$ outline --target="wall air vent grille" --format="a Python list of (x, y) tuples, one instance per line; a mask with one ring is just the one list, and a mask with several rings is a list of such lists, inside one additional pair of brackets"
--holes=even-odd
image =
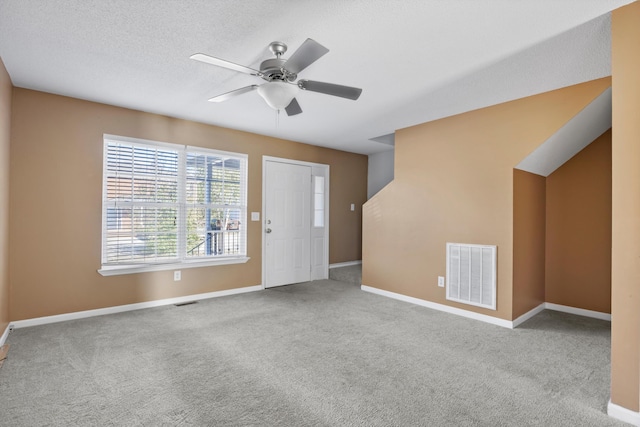
[(447, 243), (446, 299), (453, 301), (496, 310), (496, 246), (451, 243)]

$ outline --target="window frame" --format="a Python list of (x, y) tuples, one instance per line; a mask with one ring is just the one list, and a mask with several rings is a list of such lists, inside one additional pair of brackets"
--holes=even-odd
[[(247, 255), (248, 232), (247, 228), (248, 154), (156, 141), (105, 134), (103, 134), (103, 162), (102, 195), (101, 214), (102, 218), (101, 237), (101, 267), (97, 273), (105, 276), (167, 270), (245, 263), (250, 259)], [(178, 152), (178, 196), (175, 204), (177, 209), (177, 257), (166, 261), (141, 262), (141, 263), (128, 262), (115, 263), (106, 261), (106, 244), (109, 219), (108, 211), (115, 208), (107, 200), (107, 185), (108, 171), (106, 162), (109, 142), (129, 144), (152, 148), (163, 148)], [(231, 158), (240, 162), (240, 190), (239, 205), (227, 205), (234, 209), (239, 209), (240, 233), (240, 253), (228, 255), (209, 255), (194, 257), (187, 257), (187, 242), (189, 231), (187, 227), (187, 210), (194, 205), (187, 203), (186, 197), (188, 178), (186, 172), (187, 154), (203, 155), (227, 158)]]

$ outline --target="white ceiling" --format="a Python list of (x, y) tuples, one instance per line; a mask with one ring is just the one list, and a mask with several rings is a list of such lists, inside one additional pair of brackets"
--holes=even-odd
[[(610, 11), (632, 0), (275, 0), (0, 0), (0, 54), (15, 86), (79, 98), (368, 155), (393, 148), (388, 143), (370, 141), (401, 128), (490, 105), (610, 75)], [(271, 55), (266, 46), (275, 39), (289, 44), (288, 57), (308, 36), (330, 49), (329, 53), (300, 73), (301, 78), (361, 87), (364, 93), (357, 102), (305, 91), (297, 95), (304, 114), (278, 117), (254, 91), (222, 103), (208, 103), (207, 98), (244, 86), (261, 83), (261, 79), (187, 59), (197, 51), (255, 68)]]

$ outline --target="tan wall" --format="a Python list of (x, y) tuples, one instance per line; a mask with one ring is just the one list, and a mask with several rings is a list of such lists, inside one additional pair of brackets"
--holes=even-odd
[(640, 109), (640, 25), (640, 2), (636, 2), (612, 12), (612, 71), (613, 115), (612, 167), (612, 351), (611, 357), (612, 371), (611, 402), (634, 411), (638, 411), (640, 396), (640, 204), (640, 123), (637, 116)]
[(330, 263), (361, 260), (361, 209), (350, 212), (350, 202), (360, 206), (367, 200), (367, 156), (359, 155), (276, 139), (177, 119), (16, 88), (13, 99), (11, 157), (11, 213), (10, 242), (12, 253), (9, 267), (12, 281), (11, 318), (16, 320), (255, 285), (261, 284), (261, 222), (248, 222), (248, 256), (252, 259), (245, 264), (183, 269), (181, 282), (174, 282), (171, 271), (104, 277), (98, 275), (101, 257), (101, 217), (103, 133), (199, 146), (249, 154), (248, 187), (248, 211), (262, 211), (262, 155), (268, 155), (330, 165)]
[(513, 318), (515, 319), (545, 302), (545, 246), (546, 214), (546, 179), (542, 176), (520, 170), (514, 169), (513, 174), (513, 306)]
[(611, 129), (602, 135), (546, 178), (546, 213), (547, 217), (546, 230), (546, 301), (552, 303), (607, 313), (611, 313)]
[(9, 228), (9, 177), (10, 133), (11, 112), (12, 84), (1, 58), (0, 59), (0, 335), (2, 335), (6, 329), (10, 320), (9, 305)]
[[(397, 131), (395, 150), (395, 180), (365, 204), (363, 222), (363, 284), (377, 288), (505, 319), (512, 320), (513, 240), (513, 167), (555, 132), (610, 85), (610, 78), (590, 82), (474, 111)], [(443, 288), (437, 287), (437, 276), (445, 276), (445, 242), (489, 244), (498, 246), (498, 274), (497, 311), (448, 302)]]

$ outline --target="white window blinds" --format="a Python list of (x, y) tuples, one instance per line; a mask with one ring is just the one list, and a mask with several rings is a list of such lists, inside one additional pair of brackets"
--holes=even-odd
[(105, 136), (104, 145), (103, 232), (102, 265), (120, 265), (172, 263), (216, 257), (246, 256), (246, 177), (247, 159), (246, 155), (161, 143)]

